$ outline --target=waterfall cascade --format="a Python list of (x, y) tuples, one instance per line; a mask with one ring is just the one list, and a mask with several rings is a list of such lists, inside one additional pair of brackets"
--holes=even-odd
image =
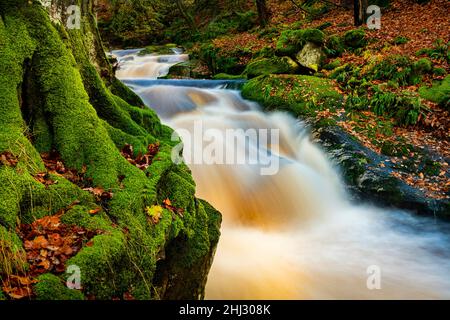
[[(126, 83), (131, 82), (131, 88), (151, 107), (159, 114), (163, 122), (175, 129), (191, 133), (192, 141), (185, 141), (185, 156), (205, 149), (205, 135), (194, 134), (198, 124), (202, 125), (203, 132), (215, 132), (215, 138), (222, 137), (223, 155), (232, 152), (252, 155), (278, 165), (277, 174), (262, 175), (260, 163), (233, 164), (194, 162), (189, 164), (197, 185), (198, 197), (206, 199), (222, 212), (224, 219), (221, 239), (207, 285), (207, 299), (379, 299), (450, 298), (450, 240), (448, 226), (437, 224), (431, 219), (412, 216), (406, 212), (382, 210), (369, 206), (351, 204), (348, 200), (338, 173), (320, 147), (311, 142), (307, 129), (303, 123), (284, 113), (263, 113), (257, 104), (242, 99), (238, 91), (221, 89), (223, 84), (210, 81), (201, 87), (189, 86), (189, 80), (184, 80), (184, 85), (174, 85), (174, 79), (167, 83), (146, 81), (166, 75), (172, 65), (189, 59), (185, 54), (138, 56), (137, 51), (116, 51), (120, 64), (117, 76)], [(268, 144), (261, 146), (259, 139), (244, 137), (245, 143), (233, 143), (234, 139), (246, 134), (247, 130), (265, 131), (278, 130), (278, 139), (269, 139)], [(231, 139), (226, 135), (228, 131), (236, 133)]]

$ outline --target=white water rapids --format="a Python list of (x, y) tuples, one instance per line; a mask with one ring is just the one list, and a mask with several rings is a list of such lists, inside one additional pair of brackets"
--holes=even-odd
[[(223, 215), (222, 234), (206, 288), (208, 299), (440, 299), (450, 298), (450, 240), (448, 226), (432, 219), (412, 216), (405, 212), (383, 210), (368, 206), (351, 204), (347, 199), (338, 171), (330, 162), (320, 147), (312, 143), (305, 125), (285, 113), (263, 113), (257, 104), (242, 99), (238, 91), (220, 89), (221, 84), (210, 81), (203, 82), (202, 88), (189, 86), (190, 82), (166, 81), (151, 81), (157, 77), (166, 75), (172, 65), (188, 59), (187, 55), (158, 56), (154, 55), (138, 56), (136, 51), (116, 51), (121, 67), (116, 75), (132, 88), (151, 108), (155, 109), (165, 123), (175, 129), (186, 129), (193, 133), (195, 123), (201, 121), (205, 129), (215, 129), (222, 133), (228, 129), (280, 129), (280, 139), (277, 145), (268, 145), (268, 157), (279, 161), (280, 169), (276, 175), (264, 176), (260, 174), (260, 166), (255, 164), (237, 165), (205, 164), (190, 165), (197, 185), (197, 195), (213, 204)], [(254, 140), (243, 148), (260, 148)], [(196, 136), (191, 148), (204, 142)], [(378, 284), (382, 287), (375, 289), (370, 284)], [(237, 150), (244, 153), (249, 150)]]

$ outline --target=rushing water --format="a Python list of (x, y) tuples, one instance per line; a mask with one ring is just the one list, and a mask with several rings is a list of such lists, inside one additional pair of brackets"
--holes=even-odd
[[(230, 82), (155, 80), (167, 74), (170, 67), (189, 58), (179, 52), (167, 56), (148, 55), (140, 57), (135, 51), (115, 51), (121, 65), (117, 75), (126, 83), (150, 106), (155, 109), (165, 123), (176, 129), (183, 129), (193, 133), (200, 122), (204, 129), (214, 129), (220, 133), (230, 129), (280, 129), (279, 143), (272, 142), (263, 149), (255, 139), (244, 145), (237, 144), (238, 152), (246, 153), (255, 148), (257, 155), (264, 154), (269, 161), (276, 159), (280, 169), (276, 175), (261, 175), (261, 165), (255, 164), (226, 165), (220, 164), (190, 164), (197, 186), (197, 195), (207, 200), (223, 213), (224, 219), (221, 238), (206, 288), (208, 299), (379, 299), (450, 298), (450, 231), (447, 225), (425, 218), (416, 217), (403, 212), (383, 210), (364, 205), (356, 206), (348, 201), (338, 173), (319, 146), (312, 143), (305, 125), (285, 113), (263, 113), (257, 104), (242, 99), (238, 91), (224, 89)], [(205, 142), (196, 136), (185, 151), (185, 156), (200, 151)], [(381, 289), (368, 290), (368, 271), (380, 275)], [(232, 141), (227, 141), (225, 152), (234, 151), (228, 149)]]

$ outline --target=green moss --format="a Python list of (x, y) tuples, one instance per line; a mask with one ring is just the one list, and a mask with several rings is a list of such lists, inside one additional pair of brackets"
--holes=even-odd
[(345, 46), (352, 50), (353, 50), (365, 47), (367, 44), (367, 40), (365, 31), (361, 29), (358, 29), (354, 30), (350, 30), (345, 33), (343, 39)]
[(120, 288), (121, 282), (121, 273), (122, 269), (119, 266), (127, 267), (127, 257), (124, 233), (117, 231), (108, 234), (97, 236), (93, 239), (93, 245), (90, 247), (85, 247), (74, 257), (67, 261), (66, 266), (74, 265), (79, 267), (81, 272), (81, 279), (85, 294), (94, 294), (97, 299), (109, 299), (114, 296), (115, 292), (125, 288)]
[(25, 190), (26, 182), (29, 181), (29, 177), (25, 174), (19, 175), (14, 169), (0, 165), (0, 183), (2, 187), (0, 189), (0, 224), (10, 227), (14, 227), (21, 209), (21, 203), (22, 199), (25, 194)]
[(43, 274), (38, 279), (39, 282), (34, 286), (34, 291), (37, 300), (43, 300), (47, 301), (54, 300), (84, 300), (84, 295), (80, 291), (76, 290), (72, 290), (65, 286), (63, 280), (54, 275), (50, 274)]
[(220, 228), (222, 220), (222, 216), (220, 212), (215, 209), (212, 205), (207, 202), (203, 200), (200, 200), (200, 201), (204, 208), (206, 213), (209, 218), (208, 227), (209, 234), (209, 238), (211, 243), (211, 247), (218, 243), (220, 236)]
[(24, 272), (27, 268), (26, 255), (23, 249), (22, 242), (20, 238), (13, 232), (7, 230), (7, 229), (0, 225), (0, 275), (9, 275)]
[(433, 71), (432, 71), (434, 75), (438, 76), (442, 76), (446, 75), (447, 72), (446, 71), (444, 68), (433, 68)]
[(42, 168), (42, 163), (39, 156), (25, 135), (26, 130), (21, 112), (21, 90), (23, 79), (25, 61), (31, 59), (35, 45), (34, 41), (30, 37), (23, 21), (13, 16), (7, 16), (0, 20), (0, 129), (0, 152), (8, 150), (18, 156), (22, 163), (28, 163), (35, 170)]
[(326, 79), (310, 76), (284, 75), (270, 75), (268, 76), (261, 76), (251, 80), (244, 85), (242, 93), (245, 98), (254, 100), (262, 104), (267, 110), (286, 110), (292, 113), (296, 116), (305, 115), (312, 115), (316, 110), (331, 109), (339, 108), (342, 104), (342, 97), (339, 93), (335, 91), (330, 81)]
[(156, 137), (160, 136), (162, 133), (162, 126), (160, 120), (154, 110), (146, 107), (144, 108), (135, 107), (125, 102), (124, 100), (117, 96), (113, 96), (114, 99), (117, 105), (128, 113), (133, 121), (146, 130), (146, 132)]
[(264, 48), (256, 52), (253, 57), (254, 59), (265, 58), (271, 58), (275, 56), (275, 51), (273, 48), (269, 47), (264, 47)]
[(228, 52), (222, 52), (219, 48), (215, 47), (213, 43), (204, 43), (200, 48), (198, 53), (199, 57), (208, 67), (210, 71), (214, 74), (223, 73), (236, 74), (240, 74), (244, 70), (245, 66), (240, 62), (239, 55), (235, 55)]
[(434, 161), (430, 159), (427, 159), (424, 163), (423, 167), (423, 171), (425, 175), (430, 176), (436, 176), (440, 173), (442, 166), (440, 163), (441, 162)]
[(147, 46), (147, 47), (140, 51), (138, 55), (142, 56), (150, 54), (164, 55), (173, 54), (173, 50), (171, 50), (175, 47), (164, 46), (166, 45), (161, 46), (155, 45), (150, 45), (152, 46)]
[(110, 89), (111, 93), (127, 102), (127, 103), (137, 107), (141, 107), (143, 108), (145, 107), (143, 102), (141, 98), (137, 95), (130, 89), (118, 79), (114, 78), (111, 85), (109, 87), (109, 91)]
[(331, 57), (335, 57), (340, 56), (344, 53), (345, 49), (343, 42), (343, 41), (340, 37), (336, 35), (332, 35), (326, 40), (325, 49), (326, 54)]
[(323, 69), (328, 70), (333, 70), (341, 66), (341, 60), (337, 59), (327, 64), (323, 67)]
[(381, 146), (381, 150), (382, 154), (389, 156), (394, 156), (399, 157), (406, 156), (410, 154), (410, 152), (414, 150), (413, 146), (403, 143), (394, 143), (389, 141), (385, 141)]
[(321, 30), (315, 29), (303, 29), (301, 30), (289, 30), (283, 31), (277, 43), (276, 49), (278, 53), (282, 55), (293, 56), (299, 52), (307, 42), (311, 42), (318, 45), (323, 45), (325, 38), (325, 34)]
[(369, 101), (367, 97), (366, 96), (350, 95), (349, 94), (346, 101), (345, 108), (347, 111), (352, 110), (357, 110), (361, 111), (363, 110), (367, 110), (369, 106)]
[(428, 88), (429, 87), (422, 87), (419, 89), (419, 93), (422, 98), (432, 101), (439, 104), (441, 106), (450, 110), (450, 74), (442, 81), (438, 81), (434, 83), (432, 87)]
[(370, 79), (376, 80), (395, 81), (401, 86), (408, 85), (415, 85), (421, 82), (423, 75), (432, 71), (432, 62), (424, 57), (416, 62), (412, 62), (408, 57), (400, 55), (391, 55), (374, 65), (368, 70), (367, 75)]
[(113, 230), (112, 223), (110, 219), (107, 215), (103, 210), (99, 213), (93, 216), (89, 214), (89, 210), (98, 208), (97, 206), (92, 204), (93, 205), (87, 206), (78, 205), (66, 212), (61, 218), (61, 222), (65, 224), (70, 226), (74, 225), (79, 226), (85, 228), (89, 230), (101, 230), (107, 232), (112, 232)]
[(242, 75), (230, 75), (225, 73), (221, 73), (214, 76), (213, 79), (218, 80), (237, 80), (246, 79), (246, 76)]
[(433, 64), (429, 59), (425, 58), (422, 58), (420, 59), (414, 63), (413, 68), (414, 71), (418, 73), (426, 73), (431, 72), (433, 68)]
[(108, 131), (109, 136), (113, 141), (118, 149), (122, 150), (125, 145), (129, 144), (133, 146), (135, 152), (145, 154), (147, 151), (147, 146), (152, 143), (156, 142), (155, 138), (150, 135), (140, 137), (131, 135), (126, 133), (121, 130), (114, 127), (110, 125), (105, 121), (103, 125)]
[(289, 57), (286, 56), (281, 58), (276, 57), (270, 58), (264, 58), (251, 62), (247, 67), (244, 72), (248, 78), (254, 78), (261, 75), (278, 74), (294, 74), (298, 72), (299, 68), (298, 64), (293, 60)]
[(30, 223), (45, 216), (52, 215), (76, 202), (87, 204), (94, 203), (94, 199), (92, 195), (65, 179), (55, 175), (50, 175), (49, 178), (55, 182), (55, 183), (47, 187), (40, 183), (34, 180), (28, 184), (28, 188), (26, 196), (23, 197), (21, 204), (23, 208), (28, 208), (28, 210), (23, 210), (21, 216), (22, 222)]
[(404, 44), (408, 42), (410, 40), (406, 37), (402, 36), (396, 36), (393, 40), (393, 44), (398, 45)]

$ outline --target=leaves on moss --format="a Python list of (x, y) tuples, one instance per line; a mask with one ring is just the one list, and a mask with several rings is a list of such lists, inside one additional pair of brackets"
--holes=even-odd
[(159, 151), (160, 147), (160, 143), (150, 144), (147, 149), (147, 153), (143, 154), (139, 153), (135, 158), (133, 146), (128, 144), (123, 147), (121, 153), (125, 158), (130, 163), (134, 165), (138, 168), (142, 170), (146, 170), (152, 163), (154, 158)]
[(146, 208), (146, 212), (148, 216), (151, 220), (153, 224), (158, 224), (160, 220), (162, 215), (163, 209), (161, 206), (155, 205), (157, 206), (148, 207)]
[(13, 167), (14, 167), (18, 164), (18, 160), (11, 152), (7, 151), (0, 153), (0, 163), (6, 166)]
[(183, 217), (184, 213), (184, 209), (180, 208), (178, 208), (174, 207), (169, 199), (165, 199), (163, 202), (163, 203), (162, 207), (171, 211)]
[(66, 168), (59, 154), (53, 151), (49, 153), (42, 153), (41, 157), (47, 170), (47, 173), (40, 173), (34, 178), (45, 185), (53, 184), (49, 178), (48, 174), (52, 174), (54, 175), (63, 177), (73, 183), (81, 187), (91, 185), (92, 179), (85, 176), (87, 169), (86, 165), (82, 167), (81, 171)]
[(82, 190), (87, 191), (94, 195), (97, 201), (100, 202), (106, 201), (112, 199), (114, 195), (111, 191), (106, 191), (102, 188), (98, 187), (94, 188), (92, 187), (88, 187), (90, 188), (85, 188)]
[[(73, 204), (54, 215), (45, 217), (35, 221), (31, 224), (23, 224), (18, 227), (17, 231), (22, 240), (26, 254), (26, 259), (30, 266), (28, 271), (18, 275), (2, 275), (2, 290), (12, 299), (16, 299), (33, 298), (32, 285), (38, 282), (35, 278), (42, 274), (48, 273), (60, 274), (66, 272), (66, 261), (77, 254), (81, 250), (83, 246), (92, 246), (94, 237), (104, 232), (101, 230), (90, 230), (77, 226), (70, 226), (62, 223), (61, 218), (63, 214), (79, 203), (75, 201)], [(96, 214), (102, 210), (98, 208), (90, 211), (89, 214)]]
[(27, 259), (30, 265), (30, 274), (36, 276), (48, 272), (61, 273), (65, 271), (65, 262), (70, 258), (80, 251), (84, 243), (88, 241), (96, 235), (103, 233), (100, 230), (92, 231), (76, 226), (69, 226), (62, 223), (59, 219), (65, 211), (65, 210), (53, 216), (48, 216), (41, 219), (37, 220), (30, 225), (26, 224), (20, 226), (20, 233), (24, 243), (24, 247), (27, 254)]

